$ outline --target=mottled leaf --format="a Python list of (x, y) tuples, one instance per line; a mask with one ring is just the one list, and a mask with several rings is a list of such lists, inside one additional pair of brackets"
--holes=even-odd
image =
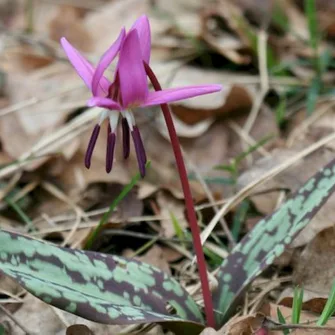
[[(5, 274), (18, 282), (31, 293), (47, 303), (77, 315), (96, 322), (110, 324), (130, 324), (134, 323), (186, 321), (193, 323), (203, 323), (202, 315), (198, 307), (191, 297), (176, 280), (160, 270), (145, 263), (120, 257), (85, 251), (62, 248), (37, 240), (11, 232), (0, 230), (0, 270)], [(175, 309), (175, 315), (171, 315), (167, 310), (169, 304)]]
[(222, 264), (217, 276), (219, 283), (217, 290), (214, 294), (214, 305), (217, 312), (217, 322), (219, 326), (227, 319), (232, 312), (240, 295), (256, 276), (275, 260), (275, 258), (282, 254), (286, 246), (290, 244), (295, 236), (306, 226), (334, 191), (335, 189), (335, 159), (306, 182), (305, 185), (298, 190), (293, 197), (272, 214), (259, 222), (255, 228), (246, 235)]

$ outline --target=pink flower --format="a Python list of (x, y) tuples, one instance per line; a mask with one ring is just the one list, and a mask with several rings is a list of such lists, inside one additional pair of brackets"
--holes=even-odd
[[(120, 115), (122, 116), (124, 159), (129, 156), (129, 140), (131, 132), (141, 175), (145, 175), (146, 156), (143, 144), (132, 110), (136, 108), (163, 104), (214, 92), (221, 91), (221, 85), (192, 86), (168, 89), (160, 91), (149, 91), (144, 63), (148, 64), (150, 59), (151, 38), (149, 21), (146, 16), (142, 16), (135, 23), (128, 33), (123, 28), (117, 39), (101, 58), (96, 69), (63, 37), (61, 43), (72, 65), (91, 91), (93, 96), (88, 102), (88, 107), (97, 106), (105, 109), (101, 114), (100, 119), (93, 131), (86, 154), (85, 161), (86, 168), (90, 167), (93, 150), (100, 131), (100, 127), (105, 119), (109, 118), (106, 160), (106, 171), (110, 172), (112, 168), (117, 127)], [(119, 58), (114, 79), (112, 83), (103, 75), (105, 71), (119, 53)]]

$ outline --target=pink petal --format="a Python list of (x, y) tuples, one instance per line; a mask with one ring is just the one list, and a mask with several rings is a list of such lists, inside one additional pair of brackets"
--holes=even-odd
[(130, 105), (138, 105), (145, 101), (148, 95), (148, 85), (145, 71), (143, 63), (138, 34), (136, 30), (133, 30), (128, 33), (120, 51), (119, 62), (119, 67), (118, 71), (119, 75), (121, 94), (122, 100), (122, 104), (125, 110)]
[(155, 105), (173, 102), (202, 95), (207, 94), (213, 93), (222, 90), (222, 85), (204, 85), (202, 86), (190, 86), (179, 88), (173, 88), (160, 91), (153, 92), (149, 92), (148, 98), (142, 106), (142, 107)]
[(121, 110), (121, 106), (116, 102), (113, 100), (108, 98), (98, 97), (92, 97), (87, 101), (87, 105), (90, 107), (94, 107), (95, 106), (105, 108), (112, 110)]
[(101, 87), (105, 94), (109, 92), (108, 91), (109, 87), (105, 87), (104, 83), (102, 82), (101, 81), (104, 72), (114, 59), (119, 51), (122, 43), (125, 37), (125, 29), (123, 28), (120, 33), (117, 39), (112, 45), (104, 54), (101, 58), (93, 76), (92, 83), (92, 92), (94, 96), (97, 96), (101, 95), (99, 91), (99, 83)]
[(150, 24), (147, 16), (143, 15), (135, 21), (135, 22), (131, 29), (136, 29), (138, 34), (141, 46), (142, 55), (142, 59), (147, 63), (149, 64), (150, 59), (151, 47), (151, 35)]
[(94, 71), (94, 68), (91, 63), (86, 60), (79, 52), (79, 51), (72, 46), (67, 40), (65, 37), (62, 37), (60, 42), (69, 60), (75, 69), (78, 74), (83, 80), (90, 90), (91, 88), (91, 83)]

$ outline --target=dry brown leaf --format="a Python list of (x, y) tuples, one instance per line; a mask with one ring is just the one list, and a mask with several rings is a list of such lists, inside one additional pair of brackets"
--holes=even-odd
[[(167, 262), (163, 249), (161, 248), (156, 244), (148, 250), (143, 256), (136, 256), (135, 259), (152, 265), (156, 267), (169, 274), (171, 274), (169, 263)], [(124, 258), (125, 257), (133, 257), (133, 251), (129, 249), (125, 249), (123, 253)]]
[[(81, 192), (81, 198), (79, 202), (82, 208), (86, 209), (97, 208), (97, 207), (102, 208), (109, 207), (114, 199), (118, 196), (124, 187), (124, 185), (117, 183), (94, 183), (88, 185), (87, 189), (83, 192)], [(131, 190), (117, 206), (117, 211), (111, 216), (110, 221), (114, 221), (112, 220), (115, 219), (123, 221), (127, 221), (129, 218), (141, 215), (143, 210), (143, 202), (138, 199), (136, 190)]]
[(249, 64), (251, 59), (249, 55), (242, 54), (239, 52), (244, 46), (243, 42), (236, 36), (230, 32), (222, 30), (217, 20), (218, 14), (217, 8), (210, 8), (205, 10), (202, 16), (202, 37), (211, 48), (231, 61), (236, 64)]
[[(80, 138), (81, 144), (80, 152), (77, 152), (70, 161), (64, 160), (58, 160), (59, 168), (57, 172), (53, 173), (53, 176), (59, 178), (65, 188), (75, 193), (85, 190), (89, 184), (97, 182), (119, 182), (126, 185), (129, 181), (131, 176), (131, 171), (123, 163), (123, 158), (121, 161), (120, 155), (115, 154), (116, 158), (114, 162), (112, 171), (109, 175), (105, 171), (105, 158), (106, 154), (105, 152), (106, 148), (105, 143), (101, 143), (105, 135), (101, 134), (101, 138), (99, 138), (94, 152), (90, 169), (87, 169), (84, 165), (84, 154), (90, 135), (88, 131)], [(118, 142), (116, 150), (118, 152), (120, 146)]]
[(19, 284), (10, 278), (2, 274), (0, 276), (0, 292), (3, 292), (0, 294), (6, 294), (6, 292), (10, 293), (13, 295), (15, 295), (22, 290)]
[(87, 326), (79, 324), (75, 324), (77, 325), (72, 325), (66, 329), (66, 335), (94, 335), (94, 334)]
[[(183, 100), (174, 104), (200, 110), (215, 110), (223, 106), (231, 89), (231, 86), (224, 83), (225, 72), (210, 70), (206, 70), (194, 67), (188, 66), (177, 67), (173, 64), (169, 65), (156, 63), (157, 64), (152, 64), (153, 69), (159, 76), (161, 82), (164, 87), (178, 87), (190, 85), (220, 84), (223, 84), (222, 91), (211, 94)], [(170, 67), (175, 66), (175, 70), (171, 75), (171, 71), (167, 72)], [(164, 68), (168, 69), (165, 72)]]
[(232, 319), (222, 328), (218, 331), (218, 334), (227, 335), (251, 335), (255, 333), (261, 326), (264, 316), (260, 314), (255, 314), (253, 315), (248, 315), (236, 317)]
[(235, 3), (241, 8), (246, 16), (253, 22), (262, 27), (267, 26), (267, 24), (271, 18), (274, 2), (276, 0), (266, 0), (268, 1), (260, 0), (237, 0)]
[(305, 248), (301, 253), (294, 265), (293, 277), (293, 281), (297, 284), (311, 291), (326, 294), (330, 292), (335, 276), (335, 267), (333, 266), (335, 263), (335, 228), (333, 227), (324, 230), (317, 235)]
[(167, 15), (172, 16), (178, 16), (180, 13), (195, 12), (199, 11), (203, 6), (203, 1), (201, 0), (190, 0), (186, 1), (174, 0), (167, 2), (164, 0), (156, 0), (155, 3), (156, 8), (161, 11)]
[(149, 5), (150, 1), (146, 0), (141, 1), (135, 0), (124, 0), (120, 1), (113, 1), (104, 5), (102, 10), (89, 12), (83, 22), (91, 37), (93, 45), (92, 46), (92, 51), (99, 55), (105, 52), (110, 45), (117, 37), (122, 27), (124, 26), (128, 29), (132, 26), (133, 22), (141, 15), (149, 12)]
[(90, 34), (90, 30), (86, 28), (82, 20), (82, 11), (80, 8), (67, 5), (62, 5), (58, 7), (57, 12), (54, 17), (50, 22), (49, 27), (49, 35), (51, 39), (58, 43), (61, 37), (65, 37), (77, 48), (83, 51), (92, 51), (92, 38)]
[[(117, 334), (121, 333), (122, 329), (124, 329), (124, 326), (112, 325), (101, 324), (87, 320), (72, 314), (66, 312), (62, 312), (62, 314), (67, 324), (74, 325), (80, 325), (84, 331), (86, 329), (89, 329), (91, 333), (87, 333), (87, 335), (89, 334), (100, 335), (113, 334)], [(68, 335), (67, 333), (67, 329), (64, 328), (56, 334), (54, 335)], [(74, 333), (79, 335), (83, 334), (86, 335), (86, 333), (85, 332), (81, 333), (77, 332), (79, 333)]]
[(16, 0), (1, 0), (0, 3), (0, 26), (4, 25), (5, 26), (7, 27), (10, 26), (15, 15), (17, 9), (18, 1)]
[[(316, 112), (310, 118), (306, 119), (306, 111), (303, 107), (298, 113), (297, 112), (290, 123), (289, 134), (289, 145), (294, 146), (306, 146), (312, 144), (316, 142), (325, 136), (334, 132), (335, 128), (335, 106), (334, 101), (330, 100), (330, 101), (316, 104)], [(326, 145), (326, 147), (335, 150), (335, 140)]]
[(167, 262), (175, 262), (181, 258), (182, 257), (183, 257), (181, 253), (180, 253), (176, 250), (168, 247), (162, 246), (161, 245), (162, 252), (163, 250), (164, 258), (165, 258)]
[[(32, 334), (43, 334), (47, 335), (51, 334), (60, 335), (66, 335), (66, 327), (63, 322), (53, 310), (51, 306), (49, 306), (40, 300), (28, 294), (24, 302), (21, 307), (14, 315), (30, 332)], [(58, 311), (67, 324), (79, 324), (89, 328), (94, 335), (117, 334), (125, 327), (119, 326), (113, 326), (95, 323), (64, 311)], [(5, 321), (9, 323), (11, 330), (10, 335), (24, 335), (23, 331), (11, 320), (10, 321), (7, 317), (1, 316), (1, 322)], [(85, 334), (84, 332), (79, 334)]]
[[(45, 303), (29, 294), (28, 294), (24, 302), (21, 307), (14, 315), (31, 333), (38, 334), (56, 334), (64, 328), (64, 324), (53, 311), (51, 307), (47, 306)], [(8, 321), (11, 325), (12, 330), (11, 335), (20, 335), (24, 334), (20, 328), (11, 320), (3, 318)]]
[(219, 332), (212, 328), (206, 328), (199, 334), (202, 335), (215, 335), (220, 334)]
[[(73, 91), (74, 83), (79, 82), (68, 70), (68, 66), (63, 66), (59, 65), (41, 69), (28, 76), (22, 76), (13, 77), (9, 83), (8, 92), (12, 103), (20, 102), (32, 99), (38, 99), (45, 100), (32, 105), (27, 106), (14, 113), (8, 114), (0, 118), (0, 136), (4, 150), (13, 158), (17, 158), (31, 149), (34, 144), (44, 136), (48, 135), (62, 123), (71, 109), (66, 108), (62, 108), (62, 104), (76, 100), (81, 102), (83, 98), (81, 90)], [(64, 83), (59, 86), (59, 82)], [(65, 93), (68, 90), (70, 94)], [(15, 136), (11, 136), (14, 132)]]
[(2, 58), (1, 61), (1, 67), (3, 70), (12, 74), (23, 74), (30, 73), (37, 69), (45, 67), (53, 63), (55, 61), (52, 57), (41, 54), (39, 54), (35, 47), (24, 45), (12, 49), (6, 50), (1, 53)]
[(176, 218), (179, 225), (182, 229), (186, 228), (188, 224), (185, 218), (184, 212), (185, 208), (184, 201), (179, 200), (175, 199), (172, 195), (168, 193), (163, 191), (159, 191), (156, 197), (157, 204), (160, 208), (160, 216), (168, 219), (164, 219), (160, 222), (162, 230), (162, 236), (169, 238), (175, 236), (176, 232), (172, 220), (172, 214)]

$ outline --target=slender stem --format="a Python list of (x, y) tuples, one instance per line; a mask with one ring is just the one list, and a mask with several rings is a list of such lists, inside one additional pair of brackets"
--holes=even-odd
[[(207, 326), (215, 328), (215, 322), (213, 304), (207, 273), (206, 265), (200, 237), (200, 230), (198, 225), (191, 192), (187, 174), (178, 137), (175, 129), (170, 110), (167, 104), (160, 104), (168, 130), (180, 178), (184, 195), (188, 219), (193, 239), (194, 247), (196, 255), (204, 302), (204, 306), (207, 322)], [(146, 72), (155, 90), (158, 91), (162, 90), (157, 78), (148, 64), (144, 63)]]

